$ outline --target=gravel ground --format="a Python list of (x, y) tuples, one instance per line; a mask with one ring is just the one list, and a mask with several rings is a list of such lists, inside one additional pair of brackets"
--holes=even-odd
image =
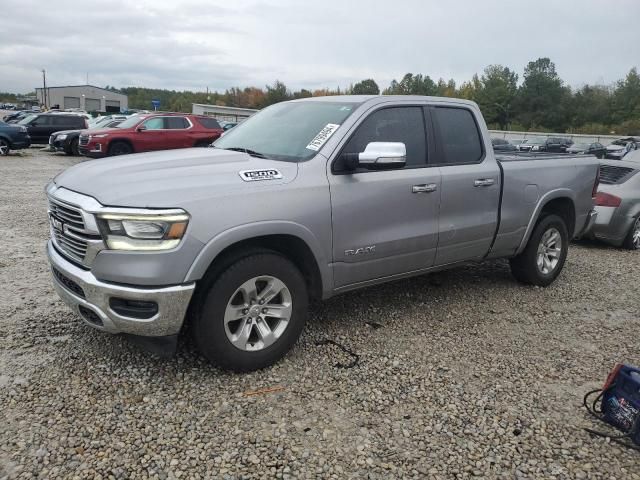
[[(640, 301), (637, 277), (640, 267), (640, 254), (593, 244), (572, 245), (564, 273), (550, 289), (521, 286), (512, 280), (505, 261), (461, 268), (343, 295), (316, 307), (297, 347), (278, 365), (257, 373), (236, 376), (210, 368), (186, 341), (175, 358), (163, 361), (139, 350), (121, 337), (102, 334), (87, 327), (59, 301), (51, 286), (43, 247), (48, 234), (43, 187), (56, 173), (79, 160), (33, 149), (1, 159), (0, 206), (5, 229), (0, 239), (0, 274), (4, 280), (0, 300), (0, 478), (468, 478), (579, 478), (640, 479), (640, 453), (587, 435), (581, 427), (596, 426), (581, 409), (582, 394), (600, 385), (616, 360), (640, 365), (637, 335), (640, 328)], [(361, 356), (356, 368), (335, 368), (351, 359), (335, 346), (315, 344), (326, 337), (340, 342)], [(269, 388), (278, 390), (253, 396), (245, 393)]]

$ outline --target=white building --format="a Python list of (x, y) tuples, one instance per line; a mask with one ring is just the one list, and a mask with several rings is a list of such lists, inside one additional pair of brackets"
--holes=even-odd
[(83, 110), (90, 112), (96, 111), (117, 113), (128, 109), (128, 97), (121, 93), (90, 85), (79, 85), (75, 86), (46, 87), (46, 96), (43, 88), (36, 88), (36, 93), (39, 103), (49, 108), (71, 109), (71, 108)]
[(239, 122), (244, 120), (258, 111), (254, 109), (234, 107), (200, 104), (193, 103), (192, 106), (192, 113), (196, 115), (204, 115), (213, 117), (219, 120), (234, 122)]

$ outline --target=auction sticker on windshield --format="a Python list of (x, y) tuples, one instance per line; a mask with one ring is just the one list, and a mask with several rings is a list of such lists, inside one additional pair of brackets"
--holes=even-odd
[(314, 138), (306, 147), (306, 148), (314, 151), (318, 151), (322, 146), (339, 127), (339, 124), (327, 124)]

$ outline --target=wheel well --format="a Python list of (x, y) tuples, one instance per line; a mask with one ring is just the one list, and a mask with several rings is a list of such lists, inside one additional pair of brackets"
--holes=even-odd
[(256, 237), (238, 242), (231, 245), (218, 254), (208, 268), (203, 278), (217, 277), (223, 271), (236, 261), (258, 249), (268, 249), (279, 253), (293, 262), (305, 278), (309, 293), (310, 299), (314, 301), (322, 299), (322, 282), (320, 272), (314, 256), (311, 250), (305, 242), (296, 236), (283, 234), (284, 235), (271, 235)]
[(10, 147), (12, 144), (11, 138), (7, 137), (9, 136), (1, 135), (0, 133), (0, 139), (4, 140), (8, 143)]
[(575, 207), (573, 202), (570, 198), (564, 197), (556, 198), (545, 204), (541, 211), (539, 218), (541, 218), (546, 215), (553, 214), (560, 216), (565, 221), (569, 234), (569, 238), (572, 239), (575, 232)]

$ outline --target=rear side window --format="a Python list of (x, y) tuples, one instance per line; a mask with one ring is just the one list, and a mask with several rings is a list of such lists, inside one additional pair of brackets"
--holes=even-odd
[(189, 125), (187, 121), (184, 117), (166, 117), (166, 128), (169, 129), (184, 129), (188, 128)]
[(426, 133), (423, 114), (421, 107), (394, 107), (379, 110), (369, 115), (359, 127), (342, 150), (343, 153), (359, 153), (364, 151), (370, 142), (401, 142), (405, 144), (407, 153), (406, 166), (411, 167), (426, 166)]
[(477, 163), (483, 158), (483, 151), (481, 137), (477, 126), (471, 111), (463, 108), (439, 107), (433, 108), (433, 113), (439, 138), (439, 147), (438, 163), (447, 164), (458, 164)]
[(211, 129), (220, 129), (222, 128), (218, 122), (215, 118), (204, 118), (198, 117), (197, 120), (204, 128)]

